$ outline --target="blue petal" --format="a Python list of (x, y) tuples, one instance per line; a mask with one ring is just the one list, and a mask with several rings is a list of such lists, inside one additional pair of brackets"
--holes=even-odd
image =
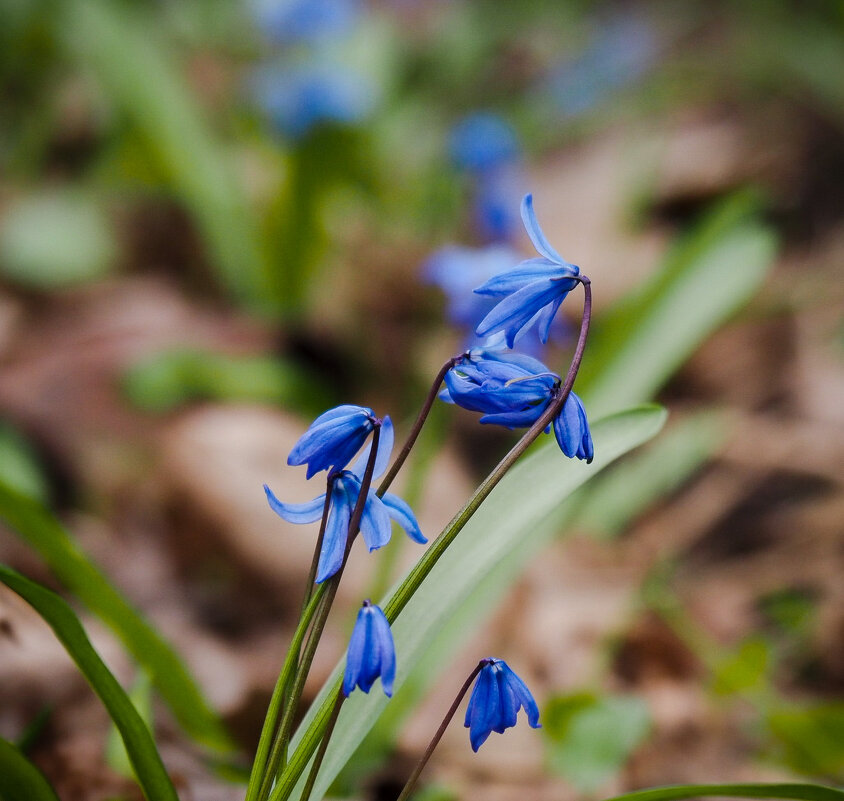
[(559, 446), (564, 454), (570, 458), (584, 459), (588, 462), (592, 461), (594, 454), (593, 445), (584, 408), (580, 399), (575, 393), (571, 392), (566, 400), (562, 410), (553, 423), (555, 436)]
[(401, 498), (391, 493), (385, 493), (382, 499), (384, 505), (390, 517), (397, 522), (405, 531), (409, 537), (418, 543), (423, 544), (429, 542), (423, 535), (410, 506)]
[(376, 495), (374, 490), (370, 490), (366, 501), (361, 519), (360, 530), (370, 552), (387, 544), (391, 536), (391, 524), (388, 509), (380, 498)]
[[(394, 428), (390, 417), (386, 416), (382, 422), (378, 448), (373, 473), (373, 479), (380, 477), (387, 469), (394, 444)], [(362, 481), (371, 451), (371, 441), (360, 455), (351, 468), (352, 472)]]
[(295, 465), (308, 464), (307, 478), (311, 478), (315, 473), (328, 468), (343, 469), (363, 443), (372, 427), (371, 416), (373, 411), (364, 407), (344, 405), (325, 412), (317, 418), (294, 446), (288, 458), (288, 464)]
[(273, 511), (289, 522), (297, 524), (303, 524), (315, 522), (321, 518), (325, 500), (325, 493), (309, 502), (301, 504), (287, 504), (280, 501), (265, 483), (264, 488), (268, 502)]
[(537, 330), (540, 340), (543, 344), (547, 344), (550, 328), (553, 322), (555, 316), (567, 293), (561, 295), (540, 311), (536, 322), (537, 326)]
[(521, 215), (526, 230), (535, 248), (541, 255), (558, 264), (565, 264), (565, 261), (550, 244), (539, 226), (533, 207), (533, 201), (532, 194), (529, 193), (523, 198), (521, 206)]
[(507, 684), (514, 694), (519, 703), (525, 710), (528, 716), (529, 725), (533, 728), (540, 728), (539, 719), (539, 711), (535, 700), (527, 687), (520, 677), (502, 661)]
[(504, 412), (496, 414), (487, 414), (480, 418), (480, 423), (485, 424), (492, 424), (504, 426), (510, 429), (528, 427), (537, 421), (544, 411), (548, 403), (520, 411), (508, 412)]
[(396, 658), (394, 642), (389, 623), (381, 609), (374, 605), (372, 618), (374, 639), (378, 643), (379, 669), (383, 690), (388, 697), (392, 696), (396, 670)]
[(559, 295), (567, 291), (560, 282), (550, 279), (539, 279), (505, 298), (481, 321), (476, 330), (477, 336), (484, 336), (498, 330), (505, 330), (508, 346), (512, 347), (516, 334), (533, 316), (541, 308), (552, 301)]
[(366, 626), (366, 640), (361, 671), (358, 684), (363, 692), (368, 693), (380, 673), (380, 665), (379, 642), (375, 630), (375, 615), (372, 606), (364, 606)]
[(352, 509), (356, 495), (353, 500), (342, 479), (335, 482), (332, 492), (331, 509), (328, 519), (319, 561), (316, 582), (320, 583), (335, 574), (343, 563)]
[(568, 265), (561, 265), (544, 258), (532, 258), (521, 262), (513, 268), (492, 277), (474, 290), (475, 294), (498, 296), (510, 294), (537, 280), (548, 278), (561, 278), (575, 274), (569, 269)]
[(364, 607), (358, 613), (355, 626), (352, 633), (349, 644), (343, 682), (343, 694), (348, 697), (356, 685), (361, 672), (366, 644), (366, 616)]
[(488, 727), (488, 721), (490, 717), (490, 707), (497, 702), (497, 689), (495, 680), (489, 665), (485, 666), (480, 673), (474, 687), (465, 723), (470, 729), (470, 742), (475, 753), (490, 734), (492, 729)]

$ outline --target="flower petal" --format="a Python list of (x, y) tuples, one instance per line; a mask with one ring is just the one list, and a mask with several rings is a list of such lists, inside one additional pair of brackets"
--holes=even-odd
[(539, 719), (539, 711), (535, 700), (527, 687), (520, 677), (507, 666), (504, 662), (506, 681), (521, 705), (527, 713), (529, 725), (533, 728), (540, 728)]
[[(386, 415), (382, 422), (378, 448), (373, 473), (373, 479), (380, 477), (387, 469), (394, 444), (394, 428), (390, 417)], [(371, 451), (371, 440), (350, 469), (358, 478), (362, 481)]]
[(341, 478), (335, 482), (332, 492), (331, 508), (323, 540), (318, 567), (316, 582), (320, 583), (335, 574), (342, 564), (344, 558), (349, 526), (353, 503), (344, 482)]
[(390, 626), (380, 607), (373, 606), (373, 636), (378, 643), (378, 651), (380, 659), (379, 669), (383, 690), (388, 697), (392, 696), (396, 670), (396, 658), (394, 642)]
[(382, 499), (384, 505), (390, 518), (396, 521), (405, 531), (409, 537), (418, 543), (423, 544), (428, 542), (420, 530), (418, 523), (410, 506), (401, 498), (391, 493), (385, 493)]
[(545, 258), (540, 257), (524, 260), (513, 267), (490, 278), (484, 283), (473, 290), (475, 294), (494, 296), (506, 295), (517, 291), (533, 281), (548, 278), (559, 278), (572, 274), (567, 268)]
[(296, 524), (303, 524), (315, 522), (321, 518), (325, 502), (325, 493), (310, 501), (302, 504), (287, 504), (280, 501), (265, 483), (264, 485), (265, 493), (270, 506), (274, 512), (287, 521)]
[(569, 290), (563, 288), (563, 282), (552, 279), (539, 279), (505, 298), (492, 309), (476, 328), (476, 335), (483, 336), (501, 330), (505, 330), (508, 347), (512, 348), (516, 333), (531, 320), (534, 314), (544, 306), (554, 300), (556, 296)]
[(388, 510), (381, 498), (377, 496), (374, 490), (370, 489), (362, 514), (360, 528), (363, 537), (370, 552), (387, 544), (391, 536), (391, 522)]
[(527, 233), (536, 249), (541, 255), (558, 264), (565, 264), (567, 263), (556, 251), (550, 244), (541, 229), (539, 225), (534, 211), (532, 194), (529, 193), (523, 198), (521, 206), (521, 215)]

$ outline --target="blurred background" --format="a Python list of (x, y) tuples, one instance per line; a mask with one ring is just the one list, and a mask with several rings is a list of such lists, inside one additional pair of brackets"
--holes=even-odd
[[(312, 417), (338, 402), (370, 405), (405, 431), (440, 363), (466, 346), (486, 307), (470, 289), (532, 252), (517, 217), (520, 198), (529, 190), (549, 241), (593, 280), (597, 321), (578, 385), (591, 419), (653, 398), (669, 407), (669, 424), (654, 442), (605, 471), (568, 503), (558, 541), (506, 593), (471, 642), (440, 665), (448, 678), (402, 695), (333, 787), (336, 797), (392, 799), (427, 742), (465, 669), (480, 653), (499, 652), (532, 688), (544, 713), (541, 732), (521, 726), (472, 755), (464, 729), (453, 725), (426, 774), (426, 799), (578, 799), (657, 784), (810, 778), (844, 782), (844, 550), (842, 546), (844, 438), (844, 5), (830, 2), (562, 2), (470, 0), (156, 0), (0, 0), (0, 481), (50, 507), (120, 590), (173, 642), (233, 735), (243, 755), (210, 760), (189, 743), (163, 706), (152, 704), (162, 754), (185, 798), (235, 800), (298, 609), (315, 532), (279, 521), (265, 505), (262, 482), (287, 501), (304, 501), (317, 494), (285, 458)], [(0, 734), (21, 744), (66, 799), (141, 798), (109, 741), (108, 717), (47, 628), (22, 601), (0, 592)], [(437, 408), (400, 485), (429, 537), (436, 535), (514, 438), (455, 408)], [(357, 553), (306, 695), (312, 698), (340, 655), (362, 593), (377, 598), (420, 552), (396, 535), (378, 559)], [(97, 649), (145, 707), (150, 692), (101, 619), (76, 602)], [(0, 560), (64, 593), (33, 544), (3, 529)], [(540, 357), (563, 372), (580, 310), (573, 300)]]

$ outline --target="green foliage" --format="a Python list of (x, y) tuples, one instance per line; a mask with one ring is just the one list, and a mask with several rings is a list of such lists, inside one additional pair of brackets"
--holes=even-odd
[(112, 629), (135, 659), (148, 671), (154, 684), (180, 724), (194, 739), (212, 748), (228, 751), (232, 746), (223, 726), (204, 698), (200, 690), (173, 649), (122, 596), (47, 510), (35, 501), (22, 495), (0, 480), (0, 517), (24, 541), (39, 553), (59, 580)]
[(45, 290), (86, 282), (104, 276), (113, 266), (118, 251), (111, 223), (101, 208), (90, 195), (78, 191), (53, 189), (45, 192), (18, 199), (5, 209), (0, 227), (0, 269), (4, 277), (24, 287)]
[(835, 788), (809, 784), (795, 784), (782, 783), (778, 784), (712, 784), (680, 785), (641, 790), (614, 797), (606, 801), (679, 801), (683, 799), (706, 797), (721, 797), (775, 799), (793, 799), (797, 801), (844, 801), (844, 792)]
[(712, 689), (716, 694), (725, 695), (748, 692), (761, 689), (766, 685), (768, 672), (773, 661), (769, 643), (761, 637), (750, 637), (740, 644), (737, 649), (719, 662), (715, 667), (711, 682)]
[(46, 501), (48, 494), (47, 481), (32, 449), (23, 436), (11, 425), (0, 422), (0, 480), (19, 492), (42, 502)]
[[(592, 466), (562, 458), (553, 440), (518, 462), (467, 523), (453, 543), (435, 563), (435, 541), (405, 579), (381, 606), (391, 621), (397, 653), (402, 654), (395, 685), (398, 693), (410, 673), (421, 681), (435, 681), (467, 630), (483, 618), (520, 574), (525, 565), (555, 536), (559, 523), (558, 512), (561, 501), (577, 487), (622, 454), (654, 436), (664, 423), (665, 411), (653, 406), (630, 410), (596, 422), (592, 428), (596, 456)], [(352, 695), (344, 705), (314, 789), (315, 798), (323, 794), (387, 705), (385, 696), (376, 693)], [(271, 798), (275, 801), (288, 793), (314, 749), (334, 699), (342, 665), (338, 665), (306, 716), (293, 742), (296, 749)], [(416, 669), (424, 664), (428, 667), (424, 679)], [(408, 601), (396, 619), (392, 611)]]
[(813, 776), (825, 776), (844, 782), (844, 702), (839, 701), (834, 703), (820, 703), (804, 706), (780, 707), (767, 714), (766, 724), (774, 740), (773, 755), (797, 772)]
[(755, 203), (747, 195), (737, 195), (726, 201), (707, 216), (698, 227), (678, 242), (669, 254), (662, 268), (640, 289), (625, 297), (596, 321), (576, 387), (591, 415), (601, 415), (627, 405), (649, 400), (705, 339), (755, 294), (771, 265), (775, 251), (775, 238), (769, 229), (754, 219)]
[(58, 797), (49, 783), (38, 768), (30, 762), (18, 748), (0, 737), (0, 801), (59, 801)]
[(261, 356), (228, 356), (208, 351), (195, 351), (178, 349), (158, 354), (131, 367), (124, 376), (123, 385), (128, 396), (139, 407), (152, 412), (165, 412), (195, 400), (244, 401), (291, 407), (297, 409), (320, 410), (329, 404), (326, 389), (302, 370), (287, 361)]
[(91, 645), (80, 622), (68, 604), (57, 595), (5, 566), (0, 565), (0, 581), (23, 598), (50, 626), (102, 702), (119, 730), (138, 780), (148, 801), (178, 801), (178, 797), (162, 763), (151, 734), (127, 695)]
[(600, 696), (589, 692), (553, 697), (545, 707), (541, 718), (546, 741), (549, 764), (583, 793), (593, 792), (622, 768), (634, 750), (644, 739), (650, 730), (651, 720), (646, 703), (641, 699), (630, 696)]
[[(105, 760), (111, 769), (128, 778), (136, 778), (132, 764), (116, 725), (112, 724), (106, 742)], [(151, 689), (151, 683), (146, 673), (140, 671), (133, 685), (129, 690), (128, 695), (140, 717), (150, 730), (154, 730)]]

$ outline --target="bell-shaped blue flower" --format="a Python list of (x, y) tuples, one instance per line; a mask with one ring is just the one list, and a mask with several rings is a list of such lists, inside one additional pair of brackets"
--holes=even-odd
[[(338, 472), (333, 477), (328, 518), (319, 559), (316, 582), (320, 583), (335, 574), (343, 563), (351, 518), (359, 496), (363, 477), (371, 448), (371, 442), (354, 463), (351, 469)], [(359, 528), (368, 549), (372, 551), (388, 543), (391, 536), (391, 521), (396, 521), (414, 541), (423, 544), (427, 542), (409, 505), (396, 495), (387, 492), (380, 498), (371, 487), (364, 506)], [(325, 493), (305, 504), (287, 504), (280, 501), (268, 487), (263, 485), (270, 507), (286, 521), (298, 524), (320, 521), (325, 503)], [(373, 479), (386, 472), (394, 440), (393, 426), (389, 417), (385, 417), (382, 424), (379, 445), (374, 466)]]
[(349, 644), (342, 690), (347, 698), (357, 685), (364, 693), (368, 693), (376, 679), (380, 676), (384, 692), (388, 697), (392, 696), (396, 667), (396, 659), (394, 643), (389, 623), (381, 609), (367, 600), (359, 611)]
[(459, 168), (474, 172), (485, 172), (513, 162), (520, 156), (520, 146), (516, 132), (504, 118), (491, 112), (475, 112), (464, 117), (452, 130), (450, 135), (449, 148), (452, 161)]
[[(523, 354), (472, 349), (445, 375), (445, 388), (440, 394), (440, 399), (483, 414), (480, 423), (502, 425), (511, 429), (531, 426), (540, 418), (559, 391), (561, 379), (541, 362)], [(574, 392), (570, 392), (560, 412), (552, 422), (556, 439), (565, 456), (591, 462), (595, 453), (585, 412), (581, 400)]]
[(466, 713), (464, 724), (470, 731), (470, 739), (473, 751), (477, 752), (480, 747), (492, 732), (502, 733), (508, 728), (516, 726), (518, 709), (523, 708), (527, 714), (529, 725), (533, 728), (540, 728), (538, 706), (526, 685), (509, 667), (503, 660), (490, 658), (481, 670), (474, 685)]
[(579, 268), (565, 261), (552, 247), (539, 226), (533, 208), (532, 195), (527, 194), (522, 201), (521, 210), (522, 219), (529, 236), (540, 257), (523, 261), (511, 269), (493, 277), (475, 290), (479, 294), (503, 298), (486, 316), (477, 327), (476, 332), (479, 336), (486, 336), (504, 330), (508, 347), (512, 348), (517, 334), (521, 329), (529, 324), (537, 324), (541, 342), (546, 343), (550, 326), (559, 307), (566, 296), (578, 283)]
[(307, 479), (322, 470), (343, 470), (361, 447), (377, 421), (371, 408), (351, 405), (341, 405), (324, 413), (317, 418), (297, 442), (288, 457), (288, 464), (292, 466), (307, 464)]

